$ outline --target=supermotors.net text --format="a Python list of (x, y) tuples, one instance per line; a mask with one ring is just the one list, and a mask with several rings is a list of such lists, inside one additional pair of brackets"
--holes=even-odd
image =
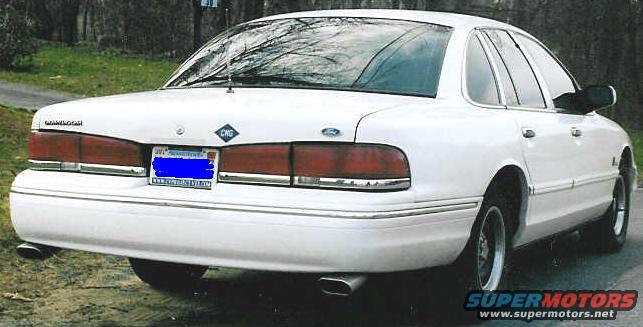
[(520, 320), (524, 321), (541, 320), (616, 320), (616, 310), (600, 311), (574, 311), (570, 310), (562, 311), (555, 310), (557, 311), (480, 311), (478, 314), (478, 318), (482, 320)]
[(465, 300), (464, 309), (468, 311), (478, 311), (478, 317), (483, 320), (521, 320), (525, 321), (540, 320), (615, 320), (619, 311), (629, 311), (635, 307), (638, 299), (638, 292), (634, 290), (624, 291), (586, 291), (500, 291), (492, 292), (474, 291), (469, 293)]

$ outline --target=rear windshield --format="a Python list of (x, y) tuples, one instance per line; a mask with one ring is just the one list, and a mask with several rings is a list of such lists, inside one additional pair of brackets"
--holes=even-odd
[(230, 30), (228, 39), (224, 33), (216, 37), (185, 63), (170, 80), (166, 87), (205, 87), (228, 86), (230, 73), (233, 86), (300, 88), (342, 89), (435, 97), (445, 52), (452, 28), (431, 24), (398, 20), (359, 18), (329, 18), (297, 18), (247, 23)]

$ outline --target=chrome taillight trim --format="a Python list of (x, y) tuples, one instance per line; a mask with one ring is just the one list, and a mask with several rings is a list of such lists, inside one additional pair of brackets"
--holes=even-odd
[(29, 160), (30, 166), (31, 169), (36, 170), (61, 170), (62, 168), (62, 163), (57, 161), (45, 161), (33, 160)]
[[(353, 190), (399, 190), (408, 189), (411, 185), (411, 178), (385, 179), (358, 179), (336, 178), (323, 178), (295, 176), (293, 186)], [(274, 185), (289, 186), (291, 182), (290, 176), (280, 175), (251, 174), (243, 173), (219, 172), (218, 176), (221, 183), (256, 184), (261, 185)]]
[(289, 186), (291, 181), (290, 176), (280, 175), (254, 174), (245, 173), (223, 172), (218, 172), (218, 178), (219, 182), (226, 183), (253, 184), (278, 185), (285, 186)]
[(106, 165), (98, 164), (92, 164), (80, 163), (80, 172), (87, 173), (115, 175), (125, 176), (144, 177), (147, 175), (147, 169), (143, 167), (125, 166)]
[(340, 189), (361, 190), (382, 190), (384, 191), (408, 189), (411, 185), (411, 178), (383, 179), (359, 179), (337, 178), (324, 178), (316, 177), (294, 176), (294, 186)]
[(44, 170), (57, 171), (76, 172), (96, 174), (141, 177), (145, 177), (147, 174), (147, 168), (142, 167), (107, 165), (98, 164), (76, 163), (49, 161), (29, 160), (30, 165), (32, 170)]

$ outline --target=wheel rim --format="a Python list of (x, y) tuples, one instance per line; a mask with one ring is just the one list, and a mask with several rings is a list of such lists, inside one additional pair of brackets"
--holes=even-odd
[(613, 195), (612, 207), (614, 212), (614, 221), (613, 228), (614, 234), (618, 236), (622, 233), (625, 222), (626, 214), (626, 195), (625, 184), (622, 177), (619, 177), (616, 182), (616, 183)]
[(496, 207), (491, 207), (487, 212), (483, 221), (478, 239), (477, 254), (478, 270), (478, 279), (482, 289), (486, 291), (494, 291), (499, 285), (503, 274), (506, 248), (506, 238), (504, 222), (502, 212)]

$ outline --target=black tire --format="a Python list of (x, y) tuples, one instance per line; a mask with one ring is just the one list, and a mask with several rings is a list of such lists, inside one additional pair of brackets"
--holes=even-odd
[(155, 261), (133, 258), (129, 258), (130, 265), (137, 276), (144, 282), (155, 288), (171, 290), (178, 290), (195, 286), (208, 269), (208, 267), (204, 266), (190, 265)]
[(613, 199), (610, 207), (601, 219), (586, 226), (580, 230), (582, 240), (591, 248), (597, 251), (611, 253), (619, 251), (622, 248), (626, 241), (630, 209), (630, 197), (629, 186), (625, 175), (622, 171), (616, 181), (613, 193)]
[(495, 291), (506, 288), (510, 264), (511, 250), (511, 238), (513, 231), (512, 220), (510, 216), (512, 212), (510, 203), (503, 195), (491, 190), (484, 200), (473, 227), (471, 236), (464, 250), (453, 266), (456, 270), (458, 278), (458, 288), (463, 294), (475, 290)]

